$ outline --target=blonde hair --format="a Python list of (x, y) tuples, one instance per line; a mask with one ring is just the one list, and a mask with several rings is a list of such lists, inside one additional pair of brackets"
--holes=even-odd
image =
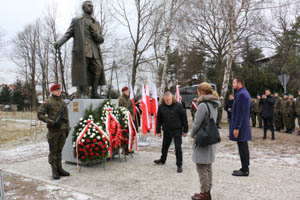
[(211, 94), (215, 96), (215, 97), (219, 99), (219, 97), (218, 93), (214, 90), (213, 90), (212, 86), (208, 83), (206, 82), (202, 82), (202, 83), (198, 85), (197, 90), (200, 92), (202, 92), (206, 94), (207, 95)]

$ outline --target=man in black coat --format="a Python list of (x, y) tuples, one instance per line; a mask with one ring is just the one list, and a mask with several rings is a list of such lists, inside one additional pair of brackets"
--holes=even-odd
[(157, 128), (156, 130), (159, 137), (162, 137), (161, 130), (161, 126), (164, 132), (163, 137), (162, 154), (160, 159), (153, 161), (157, 164), (165, 164), (167, 157), (168, 150), (171, 143), (172, 139), (174, 139), (175, 147), (176, 158), (177, 172), (180, 173), (182, 172), (182, 151), (181, 147), (182, 143), (182, 132), (186, 138), (188, 130), (188, 125), (186, 113), (181, 103), (177, 103), (175, 98), (173, 94), (169, 92), (166, 92), (163, 97), (162, 102), (159, 106), (157, 116)]
[(267, 130), (270, 129), (272, 133), (272, 140), (276, 139), (275, 138), (274, 131), (274, 125), (273, 121), (274, 113), (274, 105), (275, 101), (273, 97), (271, 95), (271, 91), (268, 89), (262, 97), (262, 101), (260, 103), (262, 104), (263, 108), (262, 115), (264, 123), (264, 135), (263, 139), (266, 139)]
[(229, 95), (229, 100), (227, 101), (225, 106), (224, 109), (226, 112), (227, 110), (227, 115), (229, 126), (231, 122), (232, 108), (234, 100), (234, 95), (232, 94)]

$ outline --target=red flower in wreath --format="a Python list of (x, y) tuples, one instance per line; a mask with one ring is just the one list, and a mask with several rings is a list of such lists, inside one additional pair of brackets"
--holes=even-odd
[(85, 141), (88, 143), (90, 143), (90, 140), (88, 139)]
[(94, 157), (91, 157), (91, 159), (94, 159)]
[(93, 139), (93, 142), (96, 143), (97, 141), (97, 139)]
[(94, 149), (95, 145), (95, 144), (91, 144), (91, 145)]
[(99, 147), (96, 147), (95, 150), (98, 151), (99, 149)]
[(86, 148), (89, 149), (90, 147), (90, 145), (86, 145)]
[(82, 141), (80, 145), (83, 146), (84, 146), (84, 143)]
[(85, 154), (87, 157), (89, 155), (87, 151)]
[(98, 153), (96, 153), (96, 156), (99, 157), (101, 155)]
[(91, 152), (94, 150), (90, 149), (87, 151)]
[(81, 159), (85, 159), (85, 156), (81, 156)]
[(89, 154), (92, 156), (95, 154), (92, 152)]
[(102, 149), (105, 149), (105, 146), (103, 144)]
[(102, 146), (102, 142), (99, 142), (98, 145), (101, 146)]

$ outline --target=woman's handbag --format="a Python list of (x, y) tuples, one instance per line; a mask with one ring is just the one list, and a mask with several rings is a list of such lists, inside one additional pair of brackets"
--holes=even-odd
[(210, 109), (206, 102), (205, 103), (208, 109), (208, 116), (207, 116), (205, 121), (202, 124), (199, 130), (196, 135), (195, 140), (195, 142), (196, 146), (200, 146), (202, 147), (215, 144), (221, 142), (221, 139), (218, 128), (216, 124), (210, 111)]

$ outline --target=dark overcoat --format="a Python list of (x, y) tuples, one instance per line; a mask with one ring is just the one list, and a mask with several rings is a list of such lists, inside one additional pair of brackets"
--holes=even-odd
[[(84, 32), (85, 28), (84, 17), (80, 17), (78, 18), (73, 18), (70, 26), (64, 35), (57, 43), (60, 46), (70, 39), (72, 36), (73, 38), (72, 61), (72, 85), (75, 86), (85, 86), (89, 85), (89, 83), (87, 75), (87, 68), (85, 50), (84, 45), (85, 39), (84, 41), (85, 36)], [(98, 49), (101, 60), (101, 61), (103, 67), (103, 60), (102, 61), (100, 46), (99, 48), (100, 43), (103, 43), (103, 38), (99, 32), (97, 35), (95, 42), (98, 44)], [(99, 85), (106, 85), (105, 76), (101, 76), (104, 78), (101, 78)], [(103, 68), (102, 66), (102, 70), (101, 74), (104, 74), (104, 66)], [(100, 26), (98, 21), (94, 22), (99, 26)]]
[[(241, 88), (241, 89), (237, 91), (233, 104), (232, 111), (232, 116), (230, 127), (230, 140), (234, 141), (243, 142), (248, 141), (252, 139), (250, 124), (250, 116), (251, 102), (251, 98), (249, 93), (246, 88)], [(233, 131), (237, 129), (238, 131), (239, 129), (239, 134), (238, 139), (234, 138)]]

